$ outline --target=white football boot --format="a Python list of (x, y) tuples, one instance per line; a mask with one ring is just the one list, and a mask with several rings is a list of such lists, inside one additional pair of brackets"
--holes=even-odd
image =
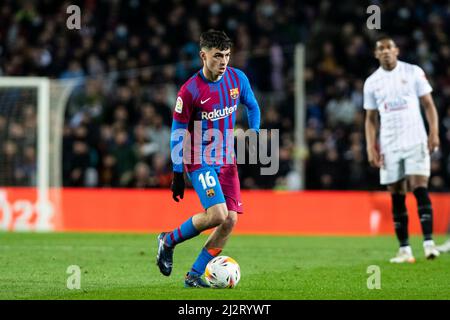
[(398, 252), (396, 256), (395, 257), (390, 259), (390, 262), (393, 263), (415, 263), (416, 260), (415, 259), (412, 253), (412, 250), (410, 246), (403, 246), (405, 247), (400, 247)]
[(446, 253), (450, 252), (450, 240), (447, 240), (446, 242), (439, 246), (436, 246), (437, 250), (441, 253)]
[(440, 254), (440, 253), (436, 247), (436, 246), (433, 240), (428, 240), (424, 241), (423, 245), (426, 259), (430, 259), (429, 260), (437, 258)]

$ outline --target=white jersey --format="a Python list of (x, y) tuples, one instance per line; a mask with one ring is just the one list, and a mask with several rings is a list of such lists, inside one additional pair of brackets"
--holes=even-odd
[(378, 110), (380, 115), (380, 148), (382, 153), (407, 148), (422, 143), (427, 143), (427, 136), (422, 116), (420, 110), (420, 104), (419, 97), (430, 93), (432, 89), (427, 79), (423, 70), (418, 66), (403, 62), (397, 61), (396, 67), (390, 71), (385, 70), (380, 66), (372, 75), (368, 77), (364, 84), (364, 109), (371, 110)]

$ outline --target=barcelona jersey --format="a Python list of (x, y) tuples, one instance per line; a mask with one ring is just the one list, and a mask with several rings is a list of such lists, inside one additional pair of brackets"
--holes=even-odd
[[(249, 128), (259, 132), (260, 120), (260, 110), (247, 77), (241, 70), (227, 66), (226, 71), (218, 81), (212, 82), (205, 77), (202, 70), (194, 74), (179, 90), (173, 114), (172, 134), (178, 127), (187, 129), (190, 139), (185, 139), (183, 143), (191, 148), (183, 148), (184, 153), (187, 149), (189, 154), (184, 154), (185, 159), (183, 162), (188, 172), (191, 172), (205, 166), (219, 167), (224, 164), (235, 163), (233, 143), (233, 133), (238, 106), (242, 103), (247, 107)], [(178, 163), (174, 163), (174, 171), (183, 172), (183, 167)], [(179, 142), (176, 138), (172, 143), (172, 151), (175, 143)]]

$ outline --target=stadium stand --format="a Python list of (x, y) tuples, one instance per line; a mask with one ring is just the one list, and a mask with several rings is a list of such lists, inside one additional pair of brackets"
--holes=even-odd
[[(23, 2), (4, 0), (0, 5), (0, 76), (47, 76), (53, 78), (79, 80), (67, 107), (64, 131), (64, 186), (90, 187), (164, 188), (170, 186), (171, 172), (169, 144), (171, 117), (178, 86), (200, 67), (197, 44), (200, 32), (209, 28), (224, 29), (235, 42), (231, 64), (247, 73), (259, 99), (262, 110), (262, 128), (280, 129), (280, 170), (276, 176), (260, 178), (256, 165), (240, 166), (242, 187), (256, 189), (287, 189), (291, 188), (294, 156), (293, 133), (294, 98), (292, 65), (294, 43), (301, 42), (307, 44), (305, 76), (306, 86), (306, 139), (308, 147), (305, 160), (306, 188), (318, 190), (379, 190), (378, 171), (368, 166), (364, 142), (364, 112), (362, 106), (362, 82), (378, 65), (372, 54), (373, 40), (377, 33), (365, 28), (367, 16), (360, 14), (366, 10), (360, 5), (347, 6), (335, 1), (276, 1), (272, 0), (242, 1), (227, 0), (220, 3), (208, 0), (188, 1), (105, 1), (97, 0), (71, 1), (82, 7), (82, 30), (74, 31), (59, 26), (65, 24), (67, 2), (44, 0)], [(440, 118), (441, 151), (432, 159), (431, 192), (449, 191), (450, 184), (450, 9), (446, 1), (426, 1), (419, 3), (406, 0), (382, 4), (382, 29), (393, 36), (401, 49), (401, 59), (422, 66), (431, 82)], [(1, 185), (18, 186), (28, 185), (35, 177), (33, 144), (26, 144), (27, 131), (34, 131), (36, 123), (32, 108), (23, 108), (21, 117), (25, 122), (10, 124), (0, 112), (0, 137), (8, 129), (10, 140), (0, 139), (1, 157), (7, 160), (9, 175), (1, 177)], [(246, 127), (246, 117), (240, 114), (238, 120), (241, 127)]]

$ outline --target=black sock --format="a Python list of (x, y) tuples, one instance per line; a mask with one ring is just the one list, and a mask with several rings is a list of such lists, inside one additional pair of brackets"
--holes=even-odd
[(394, 226), (396, 235), (401, 247), (404, 246), (409, 246), (408, 227), (408, 216), (406, 207), (405, 202), (406, 195), (402, 194), (394, 193), (391, 194), (392, 204), (392, 209), (394, 222)]
[(431, 201), (429, 197), (427, 188), (423, 187), (417, 187), (413, 192), (417, 200), (418, 212), (421, 224), (424, 240), (432, 240), (433, 224), (433, 213)]

